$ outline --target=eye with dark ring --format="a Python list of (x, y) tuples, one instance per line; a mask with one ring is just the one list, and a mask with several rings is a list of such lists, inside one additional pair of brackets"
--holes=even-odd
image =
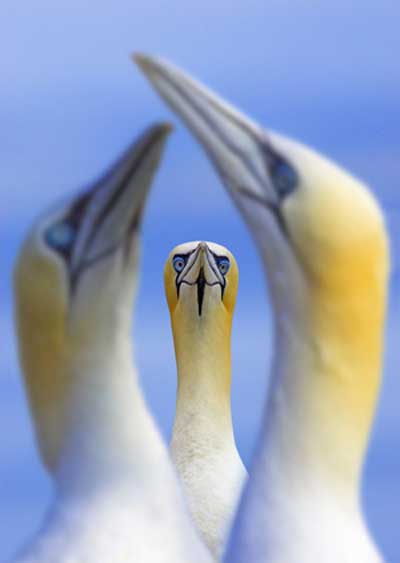
[(181, 256), (175, 256), (172, 261), (173, 266), (175, 271), (178, 273), (182, 272), (186, 264), (186, 260), (185, 257)]
[(271, 170), (272, 178), (276, 189), (280, 197), (283, 198), (293, 192), (296, 187), (298, 183), (298, 177), (296, 172), (293, 167), (283, 160), (279, 160), (279, 161), (275, 163)]
[(76, 231), (73, 225), (66, 221), (61, 221), (50, 226), (46, 231), (44, 237), (47, 244), (52, 248), (56, 250), (62, 251), (67, 249), (71, 247), (76, 237)]
[(226, 275), (226, 274), (229, 270), (230, 266), (230, 262), (229, 258), (225, 257), (220, 257), (222, 258), (218, 258), (217, 261), (218, 268), (222, 275)]

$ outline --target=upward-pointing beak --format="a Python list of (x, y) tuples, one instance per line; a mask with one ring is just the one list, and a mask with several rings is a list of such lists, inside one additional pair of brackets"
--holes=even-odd
[(167, 136), (171, 130), (171, 126), (165, 122), (149, 128), (136, 140), (103, 178), (93, 186), (91, 190), (80, 199), (70, 212), (78, 215), (78, 232), (70, 259), (69, 267), (72, 287), (75, 284), (81, 272), (95, 262), (117, 250), (139, 228), (146, 199), (155, 173), (159, 164)]
[(238, 204), (241, 205), (243, 198), (249, 197), (270, 208), (273, 212), (277, 212), (283, 195), (278, 187), (272, 180), (274, 170), (286, 165), (284, 158), (276, 152), (263, 129), (185, 73), (167, 62), (138, 53), (134, 58), (151, 83), (165, 100), (184, 120), (188, 126), (203, 145), (216, 167), (225, 184)]

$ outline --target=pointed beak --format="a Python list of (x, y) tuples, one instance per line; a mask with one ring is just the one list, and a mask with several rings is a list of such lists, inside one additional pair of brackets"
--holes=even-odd
[[(250, 119), (242, 114), (205, 87), (176, 67), (162, 60), (137, 53), (134, 59), (156, 90), (184, 121), (203, 146), (216, 167), (221, 177), (237, 204), (241, 207), (244, 198), (250, 198), (271, 209), (274, 214), (278, 212), (281, 199), (290, 183), (285, 181), (283, 188), (274, 182), (275, 171), (284, 171), (286, 176), (292, 173), (284, 158), (275, 150), (265, 131)], [(297, 180), (293, 177), (293, 183)]]
[(214, 256), (205, 242), (200, 242), (195, 250), (190, 256), (183, 271), (177, 277), (176, 282), (178, 298), (181, 285), (184, 284), (191, 286), (197, 286), (198, 313), (200, 317), (202, 314), (205, 290), (206, 286), (212, 287), (218, 285), (221, 287), (221, 299), (223, 299), (224, 292), (226, 283), (224, 277), (220, 272)]
[(94, 185), (90, 191), (73, 206), (71, 213), (76, 215), (78, 226), (78, 233), (69, 262), (71, 285), (74, 286), (81, 272), (100, 259), (113, 253), (122, 245), (126, 244), (135, 232), (139, 229), (145, 203), (154, 175), (159, 165), (167, 137), (171, 130), (171, 126), (166, 123), (160, 123), (148, 129), (135, 141), (102, 179)]

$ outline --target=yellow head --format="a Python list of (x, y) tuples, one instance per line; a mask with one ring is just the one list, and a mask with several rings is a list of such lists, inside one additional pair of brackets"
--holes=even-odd
[(238, 267), (232, 254), (222, 246), (214, 243), (197, 241), (182, 244), (174, 248), (170, 254), (165, 264), (164, 275), (165, 288), (168, 304), (172, 317), (192, 318), (196, 323), (209, 322), (210, 317), (221, 315), (232, 318), (235, 304), (238, 284)]
[[(64, 412), (70, 385), (77, 383), (69, 380), (71, 373), (79, 374), (99, 351), (112, 349), (121, 332), (129, 333), (132, 301), (137, 278), (137, 264), (139, 252), (139, 228), (143, 209), (152, 178), (159, 163), (165, 140), (170, 128), (162, 124), (149, 129), (128, 150), (107, 175), (89, 190), (42, 217), (27, 236), (15, 267), (15, 307), (21, 363), (42, 459), (49, 470), (54, 470), (57, 464), (64, 436)], [(74, 370), (66, 371), (74, 363)]]

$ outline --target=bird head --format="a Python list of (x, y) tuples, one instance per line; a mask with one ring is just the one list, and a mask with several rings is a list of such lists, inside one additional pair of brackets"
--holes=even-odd
[(214, 243), (197, 241), (182, 244), (174, 248), (170, 254), (165, 264), (164, 277), (166, 296), (172, 319), (191, 319), (199, 326), (219, 317), (232, 318), (238, 285), (238, 267), (232, 254), (224, 247)]
[(335, 296), (347, 298), (365, 288), (368, 292), (375, 287), (384, 292), (388, 261), (386, 234), (382, 214), (371, 193), (363, 183), (325, 157), (301, 143), (279, 134), (265, 130), (180, 69), (160, 59), (139, 54), (134, 58), (151, 83), (172, 108), (180, 115), (204, 147), (230, 194), (247, 222), (260, 248), (268, 274), (268, 279), (276, 304), (290, 310), (307, 297), (308, 290), (335, 291)]
[(136, 285), (140, 238), (139, 230), (144, 207), (153, 176), (159, 164), (166, 137), (170, 130), (169, 125), (161, 124), (148, 129), (126, 152), (104, 177), (92, 187), (42, 216), (28, 234), (17, 261), (15, 269), (15, 304), (20, 357), (42, 458), (49, 469), (53, 470), (57, 462), (62, 436), (62, 413), (68, 379), (65, 373), (65, 367), (71, 359), (81, 358), (83, 370), (86, 356), (97, 350), (108, 349), (122, 334), (129, 338), (132, 299)]

